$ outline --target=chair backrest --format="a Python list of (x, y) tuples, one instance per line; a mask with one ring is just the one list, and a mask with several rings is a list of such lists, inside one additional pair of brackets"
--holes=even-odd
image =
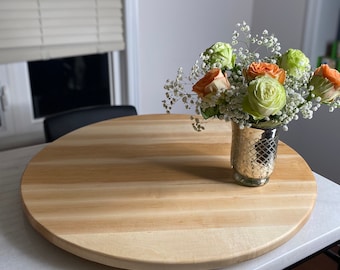
[(60, 137), (74, 130), (93, 123), (101, 121), (124, 116), (137, 115), (136, 107), (129, 105), (117, 105), (113, 106), (109, 105), (101, 105), (99, 106), (84, 107), (77, 109), (67, 111), (48, 116), (44, 119), (44, 130), (45, 134), (46, 142), (50, 142), (55, 140)]

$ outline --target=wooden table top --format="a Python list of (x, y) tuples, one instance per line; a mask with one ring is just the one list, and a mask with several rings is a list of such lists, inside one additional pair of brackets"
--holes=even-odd
[(21, 191), (25, 213), (33, 227), (52, 243), (78, 256), (114, 267), (130, 269), (207, 269), (220, 268), (262, 255), (289, 240), (308, 220), (316, 199), (316, 182), (309, 167), (301, 156), (283, 142), (279, 143), (276, 167), (267, 185), (256, 188), (239, 186), (233, 182), (229, 159), (231, 135), (231, 125), (222, 121), (209, 121), (204, 132), (194, 132), (188, 115), (141, 115), (119, 118), (102, 122), (79, 129), (49, 144), (30, 161), (22, 177)]

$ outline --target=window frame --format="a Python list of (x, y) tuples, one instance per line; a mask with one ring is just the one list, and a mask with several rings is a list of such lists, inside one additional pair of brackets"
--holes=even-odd
[[(43, 130), (43, 118), (34, 119), (33, 109), (28, 70), (28, 66), (26, 62), (18, 62), (20, 63), (0, 64), (0, 87), (3, 86), (7, 87), (6, 96), (8, 101), (8, 105), (3, 114), (3, 124), (0, 128), (0, 150), (7, 149), (14, 147), (28, 145), (33, 141), (36, 143), (44, 143)], [(124, 7), (126, 42), (126, 46), (125, 51), (118, 51), (112, 52), (111, 60), (109, 63), (110, 74), (113, 76), (110, 97), (110, 102), (117, 105), (124, 104), (134, 105), (139, 112), (139, 101), (138, 97), (139, 87), (138, 64), (139, 64), (138, 51), (139, 44), (138, 43), (138, 27), (139, 21), (138, 12), (139, 8), (138, 4), (138, 0), (124, 0)], [(34, 138), (30, 140), (31, 134)]]

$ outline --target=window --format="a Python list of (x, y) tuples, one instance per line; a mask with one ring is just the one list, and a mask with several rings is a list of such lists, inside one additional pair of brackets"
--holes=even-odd
[(52, 60), (28, 62), (28, 68), (33, 106), (34, 118), (40, 118), (52, 114), (80, 107), (96, 105), (110, 104), (110, 88), (109, 65), (109, 54), (100, 54), (62, 58)]
[[(4, 99), (5, 108), (0, 113), (1, 122), (0, 133), (0, 150), (26, 145), (44, 142), (43, 127), (43, 117), (37, 118), (45, 113), (41, 107), (33, 108), (33, 98), (35, 105), (40, 98), (36, 93), (32, 94), (29, 70), (30, 61), (40, 60), (55, 57), (65, 57), (108, 52), (109, 58), (108, 65), (110, 77), (110, 104), (138, 104), (137, 90), (139, 86), (138, 81), (137, 67), (138, 59), (137, 55), (138, 41), (136, 33), (138, 33), (138, 0), (102, 0), (98, 1), (90, 0), (48, 1), (47, 5), (73, 5), (75, 1), (81, 2), (81, 6), (85, 8), (85, 1), (87, 6), (89, 2), (102, 6), (107, 4), (112, 7), (104, 7), (103, 12), (96, 12), (100, 17), (96, 22), (110, 23), (110, 21), (115, 24), (104, 28), (110, 27), (122, 37), (122, 42), (113, 41), (111, 46), (106, 46), (108, 39), (102, 39), (96, 49), (91, 51), (84, 51), (85, 46), (75, 43), (73, 53), (63, 54), (59, 53), (55, 54), (44, 53), (42, 57), (25, 57), (32, 47), (25, 47), (23, 42), (17, 42), (15, 46), (6, 47), (7, 42), (6, 35), (2, 35), (0, 53), (4, 58), (0, 62), (0, 85), (6, 88)], [(18, 23), (19, 17), (24, 17), (20, 11), (27, 6), (42, 1), (5, 0), (0, 6), (4, 16), (0, 19), (2, 28), (7, 25), (16, 33), (14, 28), (22, 26), (26, 27), (26, 23)], [(71, 15), (70, 21), (62, 18), (61, 22), (69, 28), (71, 27), (71, 21), (76, 22), (74, 13), (67, 11)], [(129, 44), (124, 53), (117, 52), (124, 48), (125, 36)], [(24, 33), (24, 37), (32, 37), (27, 32), (19, 30), (17, 34)], [(102, 19), (101, 15), (109, 15), (109, 20)], [(48, 33), (40, 28), (39, 33)], [(8, 49), (14, 48), (13, 53), (8, 51)], [(122, 23), (125, 22), (126, 34)], [(103, 29), (99, 24), (97, 30)], [(10, 34), (7, 39), (13, 40)], [(53, 16), (56, 12), (48, 12)], [(19, 13), (12, 15), (18, 9)], [(33, 48), (40, 49), (41, 45)], [(86, 16), (93, 21), (93, 17)], [(6, 17), (12, 20), (7, 22)], [(85, 27), (85, 22), (80, 25)], [(56, 49), (61, 47), (51, 46)], [(118, 37), (115, 33), (112, 37)], [(25, 6), (20, 4), (25, 2)], [(79, 7), (79, 3), (74, 6)], [(101, 36), (100, 32), (97, 36)]]

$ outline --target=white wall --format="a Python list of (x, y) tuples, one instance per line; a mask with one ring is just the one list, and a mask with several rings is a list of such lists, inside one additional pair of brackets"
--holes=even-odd
[(302, 49), (305, 19), (306, 3), (307, 0), (286, 0), (282, 1), (274, 0), (254, 0), (252, 27), (252, 30), (256, 33), (262, 33), (263, 29), (267, 29), (269, 33), (273, 33), (281, 41), (281, 51), (283, 52), (290, 48)]
[[(217, 41), (221, 41), (230, 42), (232, 34), (236, 24), (245, 20), (250, 24), (252, 17), (253, 0), (243, 0), (239, 1), (229, 0), (216, 0), (212, 1), (206, 0), (141, 0), (139, 3), (139, 19), (140, 23), (139, 28), (139, 77), (140, 81), (139, 88), (139, 113), (143, 114), (154, 113), (165, 113), (161, 102), (165, 97), (163, 87), (166, 79), (174, 79), (176, 75), (177, 69), (181, 66), (189, 71), (201, 52)], [(177, 107), (176, 112), (188, 112)]]

